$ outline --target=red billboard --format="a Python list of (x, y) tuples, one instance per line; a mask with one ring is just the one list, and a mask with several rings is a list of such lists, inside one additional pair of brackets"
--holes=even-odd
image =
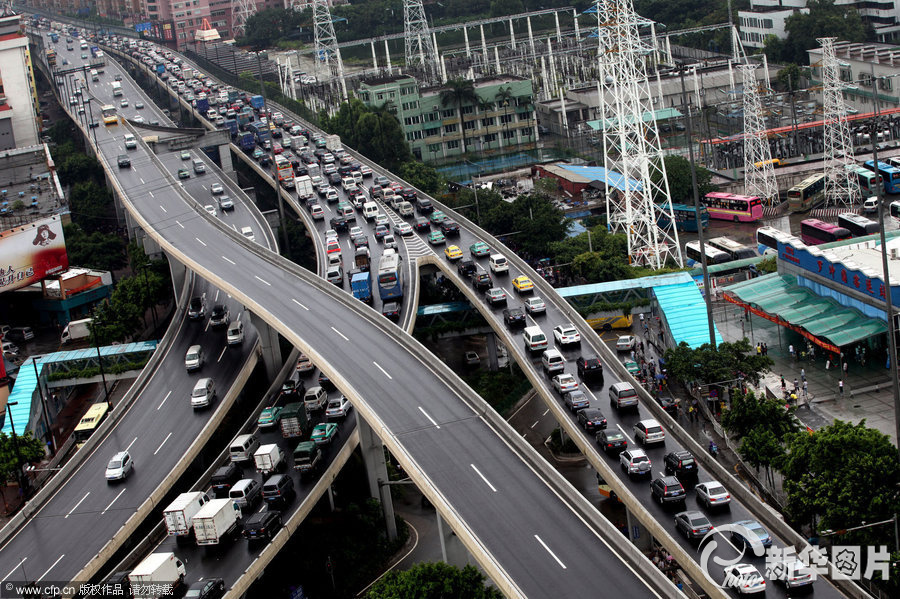
[(17, 289), (37, 282), (48, 276), (62, 272), (68, 268), (68, 260), (63, 233), (62, 222), (57, 215), (0, 233), (0, 293)]

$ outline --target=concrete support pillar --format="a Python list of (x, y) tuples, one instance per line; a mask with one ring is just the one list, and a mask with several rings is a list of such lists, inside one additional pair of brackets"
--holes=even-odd
[(511, 18), (509, 21), (509, 26), (511, 46), (512, 50), (515, 51), (516, 49), (516, 42), (514, 30), (513, 21)]
[(388, 40), (385, 39), (384, 43), (386, 56), (386, 61), (388, 72), (391, 76), (393, 74), (392, 69), (389, 46), (388, 44)]
[(573, 10), (574, 29), (575, 35), (575, 39), (578, 44), (581, 40), (578, 19), (578, 15), (577, 11)]
[(554, 12), (555, 25), (557, 36), (557, 42), (561, 45), (562, 38), (561, 33), (561, 29), (559, 19), (559, 12)]
[(626, 520), (628, 529), (627, 534), (632, 543), (638, 548), (644, 551), (649, 551), (652, 547), (652, 540), (649, 532), (640, 522), (640, 521), (632, 516), (631, 511), (626, 509)]
[(465, 48), (467, 58), (471, 58), (471, 51), (469, 38), (468, 34), (467, 27), (464, 26), (463, 28)]
[(387, 533), (390, 540), (394, 540), (397, 536), (395, 517), (391, 494), (390, 485), (379, 483), (388, 481), (388, 476), (383, 445), (380, 439), (364, 419), (358, 417), (357, 422), (360, 435), (360, 448), (366, 469), (371, 495), (381, 502), (386, 524)]
[(497, 338), (495, 334), (489, 333), (486, 338), (487, 351), (488, 355), (488, 366), (491, 371), (497, 371), (499, 368), (497, 345)]
[(435, 509), (435, 515), (437, 522), (438, 531), (439, 535), (441, 552), (442, 560), (445, 563), (449, 563), (447, 556), (446, 544), (444, 536), (443, 524), (443, 520), (439, 512)]
[(221, 166), (222, 171), (232, 179), (237, 184), (237, 174), (233, 162), (231, 152), (231, 144), (224, 144), (217, 147), (218, 148)]
[(374, 41), (370, 43), (373, 62), (373, 68), (377, 70), (378, 66), (378, 64)]
[(249, 324), (251, 320), (258, 332), (260, 343), (262, 356), (268, 380), (274, 380), (283, 365), (283, 361), (280, 348), (278, 336), (278, 332), (267, 324), (262, 319), (254, 320), (250, 311), (245, 309), (243, 317), (245, 324)]
[(488, 52), (484, 30), (483, 25), (480, 25), (480, 31), (482, 48), (483, 60), (483, 65), (485, 65), (485, 69), (489, 62)]
[(527, 27), (529, 44), (532, 57), (536, 56), (532, 26), (530, 17), (526, 18), (527, 23)]
[(187, 268), (177, 260), (170, 260), (167, 262), (169, 263), (171, 279), (173, 284), (174, 297), (178, 298), (183, 288), (185, 281), (185, 277), (190, 274)]

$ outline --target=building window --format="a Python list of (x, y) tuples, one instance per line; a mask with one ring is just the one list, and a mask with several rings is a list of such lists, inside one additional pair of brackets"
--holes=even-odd
[(444, 132), (445, 134), (454, 133), (458, 130), (458, 125), (456, 124), (449, 124), (444, 126)]
[(861, 73), (860, 78), (860, 85), (867, 88), (872, 87), (872, 81), (870, 75), (867, 73)]
[(433, 154), (440, 153), (441, 149), (441, 144), (437, 143), (439, 144), (429, 144), (427, 148), (429, 152)]
[(516, 136), (516, 132), (513, 128), (513, 130), (507, 130), (503, 131), (503, 139), (506, 140), (514, 139)]
[(422, 132), (420, 131), (411, 131), (413, 132), (408, 132), (406, 135), (407, 141), (411, 141), (420, 140), (422, 139)]
[(484, 112), (489, 112), (495, 110), (494, 103), (490, 102), (487, 102), (480, 106), (481, 111)]
[(418, 102), (416, 101), (412, 101), (414, 102), (407, 102), (402, 104), (402, 110), (405, 111), (415, 110), (418, 106)]
[(462, 113), (465, 115), (472, 114), (474, 111), (474, 107), (470, 105), (467, 105), (462, 107)]
[(454, 150), (459, 148), (460, 144), (459, 140), (452, 140), (447, 142), (447, 149), (450, 150)]
[(533, 129), (530, 127), (524, 127), (519, 130), (522, 137), (529, 137), (534, 134), (533, 133)]
[(500, 116), (500, 122), (505, 125), (511, 123), (513, 120), (514, 115), (510, 114), (505, 114)]
[(852, 73), (850, 69), (840, 69), (840, 80), (845, 82), (849, 82), (852, 81)]
[(484, 135), (484, 143), (491, 143), (496, 141), (497, 139), (497, 134), (495, 133), (492, 133)]
[(420, 122), (420, 117), (417, 115), (410, 117), (405, 117), (404, 122), (407, 126), (419, 124)]
[(879, 89), (887, 91), (892, 91), (892, 83), (891, 79), (883, 78), (879, 80), (879, 86), (878, 84)]
[(427, 137), (431, 137), (440, 135), (440, 128), (427, 128), (429, 129), (425, 129), (425, 136)]
[(476, 127), (477, 121), (469, 121), (464, 123), (464, 129), (467, 131), (471, 131), (476, 129)]
[(447, 118), (451, 118), (455, 116), (456, 115), (456, 111), (452, 109), (449, 109), (441, 111), (442, 118), (446, 119)]
[(482, 127), (487, 127), (494, 126), (496, 121), (494, 117), (487, 117), (489, 118), (485, 118), (481, 119)]
[(439, 120), (439, 112), (437, 111), (432, 111), (430, 112), (426, 112), (424, 115), (426, 123), (427, 122), (433, 122)]

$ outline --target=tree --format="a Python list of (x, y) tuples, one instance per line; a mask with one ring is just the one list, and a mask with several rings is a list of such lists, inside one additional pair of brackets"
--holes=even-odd
[(808, 64), (809, 60), (807, 50), (819, 47), (817, 38), (834, 36), (843, 41), (862, 42), (873, 38), (873, 30), (863, 22), (859, 12), (853, 7), (846, 5), (836, 5), (834, 0), (810, 0), (807, 5), (808, 14), (797, 12), (785, 20), (785, 29), (788, 35), (783, 43), (768, 43), (765, 51), (770, 58), (783, 63)]
[[(677, 203), (693, 205), (693, 190), (690, 166), (690, 162), (682, 156), (674, 155), (664, 157), (664, 162), (671, 200), (673, 204)], [(698, 191), (698, 197), (702, 198), (708, 193), (715, 191), (718, 187), (711, 183), (712, 175), (711, 171), (701, 166), (695, 166)], [(659, 183), (662, 173), (657, 169), (653, 169), (652, 176), (654, 183)], [(656, 198), (655, 201), (661, 202), (663, 198)]]
[(69, 195), (69, 200), (73, 221), (87, 231), (110, 231), (115, 229), (116, 219), (112, 214), (113, 210), (113, 199), (109, 190), (91, 181), (84, 181), (74, 185)]
[(411, 159), (411, 155), (404, 131), (392, 110), (393, 104), (387, 103), (375, 109), (366, 106), (359, 100), (355, 98), (348, 102), (343, 103), (337, 113), (332, 117), (323, 118), (323, 128), (328, 132), (339, 135), (345, 143), (389, 170), (397, 170), (402, 163)]
[(478, 599), (502, 599), (503, 595), (496, 588), (485, 586), (485, 576), (472, 566), (468, 565), (461, 569), (444, 563), (420, 563), (405, 571), (391, 570), (374, 584), (367, 594), (367, 599), (444, 599), (455, 598)]
[[(886, 435), (875, 429), (866, 427), (865, 421), (855, 424), (837, 420), (832, 424), (810, 434), (804, 431), (791, 434), (787, 440), (787, 454), (781, 464), (787, 501), (786, 509), (791, 521), (797, 524), (811, 524), (815, 530), (830, 529), (838, 530), (889, 519), (900, 510), (900, 462), (897, 458), (897, 449)], [(893, 537), (893, 526), (864, 528), (840, 538), (841, 544), (889, 544)]]
[(800, 77), (808, 77), (808, 69), (803, 69), (795, 63), (791, 63), (784, 66), (777, 74), (776, 79), (779, 87), (781, 91), (786, 91), (797, 90), (801, 88), (800, 81)]
[(125, 245), (123, 239), (116, 234), (97, 231), (87, 234), (81, 226), (75, 223), (64, 225), (64, 234), (66, 241), (66, 248), (70, 264), (91, 268), (110, 271), (121, 268), (125, 263)]
[(740, 439), (749, 436), (754, 429), (760, 427), (773, 433), (779, 442), (787, 435), (798, 430), (799, 425), (794, 413), (794, 408), (786, 409), (783, 401), (774, 398), (758, 397), (753, 392), (743, 393), (739, 392), (731, 394), (731, 406), (723, 412), (722, 423), (726, 431)]
[(753, 466), (758, 472), (761, 467), (765, 469), (766, 478), (770, 486), (774, 488), (774, 470), (786, 454), (784, 447), (773, 431), (761, 425), (753, 428), (750, 432), (742, 441), (738, 451), (741, 457)]
[(407, 161), (400, 165), (400, 174), (403, 179), (409, 182), (414, 186), (429, 194), (435, 194), (441, 190), (445, 183), (442, 176), (435, 168), (416, 161)]
[(462, 137), (462, 152), (464, 155), (467, 151), (465, 127), (462, 110), (464, 104), (477, 104), (478, 97), (474, 87), (474, 82), (460, 78), (455, 78), (450, 80), (445, 84), (445, 88), (440, 91), (440, 101), (442, 106), (446, 107), (453, 106), (457, 109), (459, 120), (459, 125)]
[[(503, 121), (504, 129), (508, 134), (508, 122), (506, 122), (508, 115), (508, 107), (513, 98), (511, 86), (500, 87), (495, 97), (498, 106), (503, 106), (504, 110)], [(514, 13), (505, 13), (508, 14), (516, 14)], [(499, 146), (502, 147), (502, 142)]]
[(696, 381), (711, 384), (735, 381), (740, 376), (754, 385), (758, 384), (760, 375), (770, 369), (773, 363), (772, 359), (767, 356), (757, 355), (746, 338), (739, 341), (720, 343), (715, 350), (710, 344), (705, 344), (696, 349), (692, 349), (684, 341), (676, 347), (666, 350), (664, 357), (668, 370), (674, 377), (683, 382)]
[[(18, 468), (40, 460), (45, 456), (45, 447), (42, 441), (33, 437), (29, 430), (21, 434), (18, 430), (15, 439), (5, 433), (0, 433), (0, 476), (4, 482), (11, 480), (18, 480)], [(18, 447), (18, 454), (15, 448)]]
[(61, 179), (64, 184), (71, 185), (86, 182), (102, 181), (103, 177), (103, 171), (99, 164), (93, 157), (80, 153), (71, 153), (64, 159), (59, 168), (59, 174)]

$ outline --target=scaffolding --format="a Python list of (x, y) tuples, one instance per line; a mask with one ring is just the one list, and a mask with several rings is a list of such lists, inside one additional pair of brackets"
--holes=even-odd
[[(604, 164), (607, 170), (622, 175), (621, 185), (607, 191), (607, 213), (611, 230), (627, 234), (629, 258), (632, 264), (661, 268), (670, 260), (681, 266), (683, 262), (676, 228), (660, 142), (654, 119), (645, 122), (644, 114), (654, 114), (646, 69), (646, 57), (652, 53), (652, 48), (641, 42), (637, 28), (650, 22), (636, 14), (631, 0), (597, 0), (599, 55), (598, 65), (601, 75), (601, 88), (612, 101), (606, 103), (607, 114), (603, 115), (605, 146)], [(659, 215), (664, 215), (665, 227), (659, 224)]]
[(826, 206), (851, 206), (861, 200), (860, 188), (848, 169), (855, 161), (846, 115), (846, 108), (843, 101), (844, 83), (840, 80), (837, 61), (833, 44), (837, 37), (817, 38), (823, 50), (822, 60), (824, 109), (823, 119), (824, 133), (825, 193)]
[(752, 64), (739, 64), (742, 77), (743, 95), (744, 128), (745, 195), (758, 196), (766, 203), (771, 205), (777, 198), (777, 187), (768, 139), (766, 133), (758, 82), (755, 76), (755, 71), (758, 65)]

